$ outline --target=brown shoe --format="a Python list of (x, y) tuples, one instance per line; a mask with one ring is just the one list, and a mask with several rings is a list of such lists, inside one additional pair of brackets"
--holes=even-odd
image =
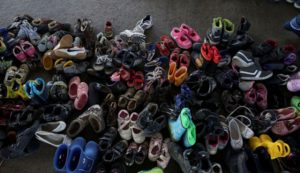
[(73, 41), (73, 37), (69, 34), (66, 35), (65, 35), (60, 39), (59, 43), (55, 46), (53, 50), (55, 50), (65, 48), (69, 48), (73, 47), (72, 45)]
[(127, 105), (131, 97), (132, 98), (136, 92), (137, 91), (133, 88), (128, 88), (128, 89), (125, 94), (122, 94), (119, 98), (118, 103), (118, 107), (122, 108), (126, 108)]
[(142, 104), (146, 97), (146, 95), (144, 91), (142, 90), (140, 90), (136, 92), (133, 98), (130, 99), (127, 106), (127, 110), (130, 112), (135, 110), (137, 108)]

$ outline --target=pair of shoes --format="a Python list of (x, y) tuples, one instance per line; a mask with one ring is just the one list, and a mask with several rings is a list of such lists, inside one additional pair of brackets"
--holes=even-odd
[(36, 50), (34, 46), (28, 41), (21, 40), (19, 43), (19, 45), (15, 45), (13, 49), (13, 54), (17, 60), (21, 61), (19, 62), (23, 62), (30, 61), (36, 54)]
[(175, 62), (170, 62), (169, 66), (168, 75), (168, 79), (170, 83), (174, 83), (175, 86), (179, 86), (187, 79), (188, 75), (188, 71), (187, 67), (181, 64), (181, 66), (177, 66), (177, 63)]
[(206, 41), (213, 45), (217, 45), (221, 43), (221, 42), (227, 44), (230, 40), (232, 35), (233, 35), (235, 27), (233, 23), (228, 19), (222, 19), (221, 17), (217, 17), (213, 19), (213, 21), (211, 29), (208, 30), (206, 36)]
[(73, 37), (69, 34), (67, 34), (63, 36), (55, 47), (54, 46), (53, 53), (54, 55), (61, 58), (68, 59), (84, 60), (87, 56), (87, 52), (85, 48), (84, 47), (80, 47), (81, 45), (81, 39), (78, 37), (75, 38), (74, 43), (73, 42)]
[(136, 142), (131, 142), (128, 147), (124, 156), (124, 161), (126, 165), (127, 166), (131, 166), (135, 163), (140, 165), (143, 164), (144, 160), (147, 158), (148, 154), (148, 150), (149, 146), (148, 142), (144, 142), (141, 144), (140, 145), (135, 143)]
[(167, 120), (166, 116), (162, 115), (155, 117), (158, 111), (158, 105), (155, 103), (149, 102), (146, 106), (139, 114), (138, 121), (137, 119), (137, 124), (142, 130), (143, 128), (143, 135), (147, 137), (150, 137), (160, 131), (166, 126), (166, 122)]
[(68, 94), (68, 87), (66, 83), (65, 82), (64, 77), (63, 77), (60, 75), (54, 75), (53, 78), (53, 80), (48, 82), (47, 85), (48, 90), (49, 92), (49, 96), (52, 100), (61, 101), (67, 101), (69, 99)]
[(71, 123), (67, 130), (67, 132), (68, 136), (73, 137), (77, 136), (84, 128), (90, 124), (94, 131), (94, 132), (98, 133), (102, 132), (105, 128), (105, 121), (103, 115), (103, 109), (98, 105), (94, 105), (90, 107), (78, 117), (74, 120)]
[[(201, 46), (200, 51), (201, 51), (201, 55), (200, 57), (203, 61), (204, 62), (208, 63), (208, 62), (212, 61), (214, 64), (218, 64), (222, 58), (218, 49), (216, 46), (213, 46), (207, 43), (203, 43)], [(204, 64), (201, 66), (205, 66)]]
[(129, 87), (133, 87), (137, 90), (139, 90), (143, 88), (144, 84), (144, 75), (142, 71), (138, 71), (132, 70), (129, 71), (121, 67), (120, 69), (112, 74), (110, 78), (111, 78), (111, 81), (116, 82), (123, 80), (122, 81), (126, 82), (127, 86)]
[(138, 113), (134, 112), (130, 114), (129, 114), (127, 110), (123, 109), (119, 111), (118, 116), (118, 131), (122, 139), (127, 140), (129, 140), (133, 138), (134, 141), (139, 144), (144, 142), (146, 137), (145, 138), (144, 133), (142, 129), (138, 126), (137, 122), (140, 116)]
[(284, 142), (285, 141), (279, 140), (278, 140), (274, 142), (272, 140), (267, 134), (262, 134), (258, 137), (254, 136), (249, 139), (249, 143), (250, 147), (253, 151), (260, 147), (265, 147), (270, 155), (272, 160), (281, 157), (285, 157), (289, 155), (291, 151), (289, 145)]
[(61, 144), (67, 144), (67, 145), (71, 144), (72, 139), (67, 136), (64, 134), (58, 134), (58, 133), (63, 131), (66, 127), (66, 125), (64, 121), (59, 121), (55, 122), (51, 122), (45, 123), (40, 125), (39, 129), (35, 132), (35, 135), (36, 139), (40, 141), (55, 147), (57, 147)]
[(118, 102), (118, 107), (123, 108), (127, 108), (128, 111), (131, 112), (135, 110), (142, 105), (142, 104), (146, 97), (146, 93), (142, 90), (138, 90), (137, 92), (134, 88), (128, 88), (128, 89), (125, 94), (120, 95)]
[(84, 172), (89, 173), (93, 172), (93, 167), (98, 155), (98, 146), (96, 142), (90, 140), (87, 144), (85, 139), (81, 137), (78, 137), (72, 141), (71, 145), (63, 144), (59, 145), (56, 151), (53, 159), (54, 163), (54, 167), (55, 171), (62, 172)]
[(170, 133), (172, 140), (176, 141), (180, 141), (183, 136), (184, 147), (190, 147), (194, 145), (196, 142), (196, 127), (191, 118), (191, 113), (189, 108), (183, 108), (180, 113), (180, 114), (177, 119), (173, 120), (169, 119), (169, 121), (168, 121)]
[(92, 21), (89, 19), (86, 18), (82, 19), (77, 19), (77, 21), (74, 27), (74, 34), (78, 37), (83, 41), (83, 46), (88, 50), (89, 50), (88, 54), (87, 56), (90, 57), (93, 55), (91, 54), (89, 54), (91, 52), (93, 52), (94, 47), (96, 38), (95, 35), (95, 30), (93, 26), (92, 25)]
[(272, 126), (271, 131), (275, 134), (281, 136), (285, 136), (294, 132), (300, 128), (300, 123), (299, 125), (300, 119), (300, 118), (296, 116), (296, 109), (291, 107), (290, 108), (286, 108), (280, 109), (277, 110), (278, 115), (277, 116), (279, 117), (277, 122)]
[(231, 50), (238, 50), (245, 49), (251, 46), (254, 42), (253, 38), (248, 34), (248, 32), (250, 28), (251, 24), (247, 18), (246, 17), (242, 17), (240, 21), (240, 25), (238, 27), (236, 36), (230, 41), (229, 45)]
[(122, 49), (122, 50), (118, 52), (118, 53), (113, 59), (115, 64), (125, 67), (127, 69), (138, 68), (142, 68), (144, 63), (144, 57), (141, 53), (137, 52), (134, 52), (130, 50), (126, 49)]
[(66, 121), (69, 117), (70, 116), (73, 109), (73, 102), (71, 101), (67, 102), (69, 103), (63, 104), (52, 104), (46, 105), (43, 109), (42, 107), (43, 112), (41, 117), (42, 117), (43, 120), (47, 122), (56, 121)]
[(53, 20), (45, 18), (35, 18), (30, 22), (31, 24), (34, 28), (35, 30), (36, 28), (36, 32), (40, 34), (44, 34), (48, 32), (49, 32), (48, 24), (53, 21)]
[(20, 25), (19, 28), (20, 28), (17, 34), (17, 37), (23, 40), (24, 39), (29, 39), (30, 41), (33, 45), (37, 45), (38, 41), (41, 39), (39, 35), (32, 26), (29, 22), (30, 21), (24, 20), (23, 20)]
[(264, 84), (260, 83), (255, 83), (253, 87), (249, 90), (245, 92), (244, 100), (246, 104), (252, 105), (257, 104), (257, 106), (261, 109), (266, 109), (268, 104), (267, 98), (268, 94), (268, 93), (267, 89)]
[(189, 67), (191, 59), (190, 55), (188, 51), (184, 51), (181, 53), (180, 54), (181, 50), (180, 48), (175, 48), (172, 52), (170, 56), (169, 64), (170, 62), (170, 64), (174, 62), (174, 64), (175, 62), (177, 67), (181, 67), (185, 66), (187, 68)]
[(17, 66), (12, 66), (7, 69), (6, 72), (5, 77), (3, 82), (5, 86), (12, 86), (14, 82), (16, 82), (20, 84), (24, 84), (26, 80), (29, 73), (29, 68), (27, 64), (21, 64), (19, 68), (15, 67)]
[(125, 153), (127, 148), (128, 148), (128, 142), (126, 140), (122, 140), (118, 142), (113, 146), (104, 152), (102, 157), (103, 161), (107, 163), (111, 163), (115, 162), (119, 159), (124, 156)]
[(259, 63), (257, 62), (258, 60), (253, 59), (252, 53), (251, 52), (240, 50), (242, 51), (237, 52), (237, 53), (232, 59), (232, 65), (234, 69), (237, 67), (239, 67), (239, 72), (241, 81), (242, 80), (265, 80), (273, 76), (273, 72), (269, 71), (263, 71)]
[(120, 36), (122, 40), (126, 42), (139, 43), (139, 44), (145, 42), (145, 40), (146, 36), (144, 34), (145, 30), (150, 29), (153, 25), (152, 16), (150, 15), (146, 15), (145, 17), (137, 22), (135, 28), (132, 30), (125, 30), (120, 33)]
[(192, 46), (192, 42), (200, 42), (201, 39), (198, 33), (192, 28), (186, 24), (182, 23), (184, 24), (181, 24), (180, 28), (176, 27), (173, 28), (170, 34), (171, 36), (175, 41), (180, 48), (185, 49), (190, 49)]
[(25, 85), (24, 89), (26, 94), (28, 98), (35, 101), (39, 100), (43, 102), (47, 102), (48, 100), (49, 94), (47, 86), (43, 78), (42, 78), (39, 77), (34, 80), (30, 80), (25, 83)]
[(173, 51), (177, 46), (173, 40), (167, 35), (164, 35), (160, 37), (160, 41), (156, 43), (156, 48), (158, 48), (160, 53), (160, 55), (165, 56), (169, 56), (172, 50)]
[(74, 105), (75, 109), (80, 110), (82, 110), (86, 105), (88, 101), (88, 86), (85, 82), (81, 82), (80, 78), (78, 76), (74, 76), (76, 77), (71, 78), (69, 82), (68, 89), (68, 94), (70, 98), (70, 99), (75, 100), (74, 103)]

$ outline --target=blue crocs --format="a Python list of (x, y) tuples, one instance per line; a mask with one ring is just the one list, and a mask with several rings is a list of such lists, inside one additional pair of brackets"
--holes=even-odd
[(26, 82), (24, 86), (24, 89), (27, 96), (31, 99), (34, 97), (34, 93), (32, 85), (32, 80), (30, 80)]
[[(93, 141), (89, 141), (86, 145), (84, 150), (83, 152), (83, 148), (80, 146), (75, 146), (71, 152), (71, 148), (70, 150), (70, 153), (66, 169), (67, 173), (91, 173), (93, 170), (94, 165), (97, 158), (99, 149), (98, 150), (98, 145), (97, 143)], [(75, 160), (74, 158), (75, 156)]]
[(190, 125), (191, 123), (191, 113), (189, 108), (183, 108), (180, 113), (180, 114), (177, 119), (173, 120), (169, 119), (168, 125), (169, 123), (169, 128), (172, 140), (177, 141), (175, 142), (179, 141)]
[(81, 158), (82, 153), (83, 155), (83, 150), (86, 144), (86, 140), (85, 139), (81, 137), (77, 137), (72, 143), (69, 147), (68, 155), (67, 158), (66, 162), (65, 171), (68, 173), (73, 173), (76, 169), (77, 168)]
[[(74, 154), (74, 148), (82, 148), (84, 147), (86, 143), (85, 139), (81, 137), (77, 137), (77, 138), (73, 140), (70, 146), (63, 144), (59, 145), (55, 153), (53, 161), (54, 165), (54, 170), (58, 172), (66, 172), (66, 167), (71, 164), (69, 163), (72, 161), (80, 159), (75, 156), (78, 156)], [(70, 155), (72, 155), (71, 157), (70, 159)]]

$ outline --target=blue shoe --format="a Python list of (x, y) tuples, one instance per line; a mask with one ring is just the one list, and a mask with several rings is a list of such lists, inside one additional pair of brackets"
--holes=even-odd
[(30, 80), (26, 82), (24, 86), (24, 89), (27, 96), (31, 99), (35, 96), (33, 91), (32, 82), (31, 80)]
[[(291, 31), (298, 35), (299, 37), (300, 35), (300, 15), (298, 15), (296, 16), (290, 20), (288, 21), (284, 24), (284, 28), (289, 31)], [(296, 4), (298, 3), (300, 9), (300, 1), (298, 0), (296, 0), (298, 1), (294, 3)]]
[(175, 101), (175, 111), (176, 113), (180, 113), (180, 112), (186, 105), (185, 99), (183, 95), (179, 94), (177, 96), (176, 94)]
[(181, 93), (185, 98), (190, 99), (193, 97), (193, 92), (186, 84), (182, 84), (184, 85), (181, 85)]
[(188, 128), (190, 126), (191, 122), (191, 116), (190, 109), (188, 108), (183, 108), (181, 111), (181, 112), (177, 119), (173, 120), (169, 119), (168, 125), (169, 123), (169, 131), (170, 129), (171, 138), (175, 141), (180, 141), (181, 138)]
[(85, 143), (85, 139), (81, 137), (79, 137), (73, 140), (71, 145), (69, 146), (65, 144), (60, 144), (56, 151), (53, 160), (54, 165), (54, 170), (58, 172), (65, 172), (66, 170), (66, 166), (68, 163), (69, 155), (71, 147), (73, 150), (74, 146), (77, 146), (84, 147)]
[(32, 80), (32, 86), (33, 92), (35, 95), (36, 96), (42, 100), (42, 101), (47, 102), (48, 98), (48, 93), (47, 86), (44, 80), (45, 79), (40, 78), (36, 78), (33, 82)]
[(77, 168), (79, 164), (79, 163), (84, 151), (83, 151), (86, 144), (86, 143), (85, 139), (81, 137), (77, 137), (72, 143), (69, 147), (68, 154), (67, 158), (66, 163), (65, 169), (67, 173), (74, 173)]
[[(97, 143), (93, 141), (89, 141), (86, 145), (84, 150), (84, 152), (82, 148), (78, 147), (74, 148), (74, 155), (72, 156), (80, 156), (80, 158), (74, 162), (69, 165), (71, 166), (67, 166), (67, 173), (91, 173), (93, 170), (94, 165), (97, 158), (99, 149), (98, 150), (98, 145)], [(71, 157), (72, 157), (71, 153), (70, 156)], [(71, 163), (73, 160), (72, 158), (72, 160)]]

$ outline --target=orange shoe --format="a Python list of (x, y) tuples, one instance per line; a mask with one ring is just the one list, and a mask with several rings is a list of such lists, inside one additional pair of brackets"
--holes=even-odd
[(175, 73), (175, 86), (179, 86), (185, 81), (188, 76), (188, 72), (186, 67), (184, 66), (180, 67)]
[(54, 64), (53, 62), (52, 55), (52, 51), (49, 51), (45, 52), (42, 58), (42, 63), (44, 67), (44, 69), (48, 71), (52, 69)]
[(171, 62), (169, 65), (168, 78), (168, 79), (170, 83), (174, 83), (175, 79), (176, 65), (176, 63), (175, 62)]

